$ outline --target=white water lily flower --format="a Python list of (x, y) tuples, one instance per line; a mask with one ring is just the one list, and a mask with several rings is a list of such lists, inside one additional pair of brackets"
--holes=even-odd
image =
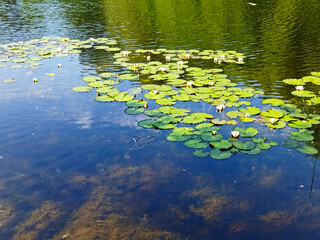
[(166, 61), (170, 61), (171, 59), (171, 57), (170, 56), (166, 56), (165, 59)]
[(193, 83), (189, 81), (185, 84), (187, 84), (187, 87), (192, 87)]
[(271, 124), (275, 124), (276, 123), (278, 119), (274, 118), (270, 118), (269, 121)]
[(295, 87), (297, 91), (301, 91), (304, 90), (304, 86), (300, 86), (302, 85), (298, 86)]
[(235, 138), (238, 138), (240, 133), (238, 132), (240, 131), (231, 131), (231, 136)]
[(184, 63), (183, 61), (178, 61), (177, 64), (182, 66)]
[(159, 68), (160, 71), (165, 72), (166, 72), (166, 68), (160, 67), (162, 68)]
[(218, 62), (219, 58), (218, 60), (218, 57), (214, 57), (214, 62)]
[(147, 61), (150, 61), (151, 60), (151, 56), (146, 56)]
[(247, 118), (251, 116), (250, 113), (245, 113), (245, 117)]
[(159, 90), (153, 90), (153, 94), (155, 95), (158, 94)]
[(221, 105), (217, 105), (216, 108), (217, 112), (221, 112), (225, 109), (225, 105), (223, 104), (219, 104)]
[(63, 49), (60, 47), (58, 47), (57, 50), (58, 53), (62, 53)]
[(185, 57), (185, 58), (189, 59), (190, 58), (190, 54), (186, 54)]
[(122, 56), (126, 57), (130, 54), (126, 51), (123, 51), (122, 54)]
[(214, 82), (209, 82), (209, 86), (213, 86), (214, 84)]
[(212, 133), (214, 135), (218, 134), (217, 133), (217, 131), (213, 130)]
[(243, 58), (241, 57), (240, 56), (237, 60), (239, 61), (237, 62), (243, 62)]

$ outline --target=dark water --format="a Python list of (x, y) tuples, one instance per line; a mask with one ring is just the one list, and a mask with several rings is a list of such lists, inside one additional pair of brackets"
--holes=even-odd
[[(18, 81), (0, 85), (0, 239), (247, 239), (320, 239), (320, 233), (320, 185), (318, 156), (308, 156), (280, 145), (255, 156), (239, 154), (225, 161), (216, 161), (210, 158), (197, 158), (182, 143), (170, 142), (165, 138), (170, 131), (159, 131), (140, 128), (137, 123), (142, 117), (124, 114), (125, 104), (115, 102), (103, 104), (93, 101), (94, 93), (75, 93), (72, 88), (82, 83), (81, 77), (96, 73), (103, 69), (113, 72), (122, 72), (113, 63), (112, 54), (87, 50), (78, 55), (44, 60), (39, 70), (0, 68), (1, 80), (13, 77)], [(0, 7), (0, 44), (22, 41), (49, 36), (68, 37), (72, 39), (82, 39), (105, 37), (118, 40), (118, 47), (126, 50), (144, 48), (236, 50), (245, 54), (247, 63), (238, 67), (223, 66), (225, 73), (241, 86), (251, 86), (265, 91), (266, 96), (276, 96), (299, 105), (299, 100), (291, 97), (290, 90), (280, 81), (287, 78), (300, 78), (307, 75), (312, 71), (320, 71), (320, 3), (314, 0), (302, 1), (262, 1), (258, 0), (251, 4), (246, 1), (186, 0), (182, 1), (158, 0), (147, 1), (137, 0), (98, 0), (92, 1), (64, 0), (3, 0)], [(269, 139), (281, 142), (289, 132), (285, 130), (260, 129)], [(314, 146), (319, 148), (319, 130), (315, 125)], [(305, 107), (304, 111), (311, 113), (318, 108)], [(128, 81), (121, 83), (123, 87), (136, 84)], [(31, 82), (34, 76), (40, 80), (36, 85)], [(63, 68), (57, 69), (57, 63), (63, 63)], [(45, 75), (52, 72), (55, 76)]]

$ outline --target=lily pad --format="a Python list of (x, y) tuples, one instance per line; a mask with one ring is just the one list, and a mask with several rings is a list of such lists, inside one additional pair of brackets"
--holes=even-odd
[(218, 149), (214, 149), (210, 151), (210, 157), (217, 160), (224, 160), (230, 158), (232, 156), (232, 152), (228, 151), (221, 151)]
[(242, 141), (236, 141), (232, 143), (234, 147), (240, 150), (251, 150), (255, 148), (256, 144), (254, 142), (250, 141), (240, 142)]
[(189, 135), (182, 135), (178, 133), (173, 132), (171, 133), (167, 136), (167, 139), (170, 141), (182, 142), (183, 140), (183, 142), (188, 140), (193, 136)]
[(262, 104), (271, 104), (273, 106), (280, 106), (284, 104), (284, 102), (282, 100), (278, 99), (264, 99), (262, 102)]
[(219, 133), (214, 134), (211, 132), (203, 132), (203, 134), (202, 132), (200, 136), (204, 141), (211, 142), (218, 141), (222, 139), (223, 137), (223, 135)]
[(232, 143), (227, 140), (223, 139), (221, 141), (217, 142), (210, 142), (210, 146), (211, 144), (214, 148), (221, 149), (225, 150), (230, 148), (234, 145)]
[(305, 145), (299, 148), (296, 148), (296, 150), (302, 153), (307, 154), (317, 154), (318, 152), (319, 151), (315, 148), (311, 146)]
[(201, 157), (205, 157), (209, 155), (209, 152), (205, 152), (201, 150), (203, 149), (196, 149), (193, 153), (194, 156)]
[(203, 142), (201, 138), (192, 138), (194, 139), (190, 139), (184, 142), (184, 145), (190, 148), (205, 148), (208, 144), (207, 142)]
[(312, 124), (306, 121), (302, 121), (298, 120), (299, 121), (296, 121), (292, 123), (288, 124), (290, 126), (294, 128), (299, 128), (297, 129), (304, 128), (309, 128), (313, 125)]
[(79, 86), (72, 88), (73, 91), (80, 92), (89, 92), (92, 88), (93, 87), (85, 86)]
[(291, 141), (285, 141), (283, 145), (286, 147), (291, 148), (297, 148), (301, 145), (299, 143)]
[(133, 97), (135, 96), (130, 95), (125, 92), (122, 92), (118, 93), (118, 94), (114, 96), (114, 100), (121, 102), (125, 102), (130, 101), (135, 98)]
[(114, 100), (113, 98), (107, 95), (99, 95), (101, 96), (97, 96), (93, 99), (96, 101), (101, 102), (113, 102)]
[(145, 109), (143, 108), (138, 108), (130, 107), (126, 109), (125, 112), (126, 114), (131, 115), (137, 115), (143, 113)]
[(290, 132), (291, 136), (289, 136), (289, 138), (296, 141), (300, 141), (305, 142), (312, 141), (314, 138), (311, 134), (306, 131), (302, 130), (298, 131), (300, 132)]
[(258, 134), (258, 130), (254, 129), (256, 128), (249, 127), (245, 129), (243, 129), (239, 127), (236, 127), (232, 130), (234, 131), (238, 131), (241, 137), (253, 137), (257, 135)]

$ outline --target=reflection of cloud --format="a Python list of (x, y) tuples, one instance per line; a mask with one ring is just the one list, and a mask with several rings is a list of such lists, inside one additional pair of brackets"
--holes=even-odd
[(81, 128), (84, 129), (90, 129), (93, 122), (92, 117), (92, 113), (87, 111), (88, 112), (83, 112), (79, 113), (83, 116), (77, 116), (78, 120), (75, 121), (76, 124), (81, 125)]
[(111, 112), (105, 116), (103, 118), (103, 122), (107, 125), (111, 124), (112, 125), (116, 125), (126, 127), (141, 128), (138, 126), (138, 122), (144, 119), (148, 118), (148, 117), (142, 114), (138, 115), (128, 115), (124, 113), (122, 109), (118, 109)]

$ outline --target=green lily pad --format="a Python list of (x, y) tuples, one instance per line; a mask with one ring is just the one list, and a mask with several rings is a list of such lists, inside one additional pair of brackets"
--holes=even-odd
[(190, 115), (183, 118), (182, 121), (184, 123), (191, 124), (195, 124), (206, 121), (208, 117), (209, 118), (213, 118), (213, 116), (209, 114), (203, 113), (191, 113)]
[(116, 73), (106, 72), (102, 73), (98, 75), (105, 78), (113, 77), (111, 76), (116, 76)]
[(204, 141), (211, 142), (218, 141), (222, 139), (223, 137), (223, 135), (219, 133), (214, 134), (211, 132), (203, 132), (203, 134), (202, 132), (200, 136)]
[(157, 123), (158, 120), (156, 119), (144, 119), (146, 120), (142, 120), (138, 122), (138, 124), (140, 127), (149, 128), (155, 128), (154, 124)]
[(282, 121), (277, 121), (279, 122), (273, 123), (275, 124), (267, 123), (266, 124), (269, 128), (280, 129), (285, 127), (286, 126), (286, 122)]
[(114, 100), (121, 102), (125, 102), (130, 101), (135, 98), (133, 97), (135, 96), (130, 95), (125, 92), (122, 92), (118, 93), (118, 94), (114, 96)]
[(285, 82), (284, 83), (292, 85), (305, 85), (305, 82), (301, 79), (285, 79), (281, 81)]
[(310, 123), (305, 121), (301, 121), (299, 120), (289, 124), (288, 125), (294, 128), (299, 128), (297, 129), (304, 128), (309, 128), (313, 125)]
[(176, 103), (174, 99), (170, 98), (160, 98), (162, 99), (157, 99), (156, 102), (157, 104), (162, 105), (174, 105)]
[(256, 107), (248, 107), (245, 109), (240, 108), (239, 111), (243, 113), (249, 113), (251, 115), (256, 115), (260, 113), (261, 112), (260, 109), (259, 109)]
[(146, 100), (130, 100), (132, 101), (127, 101), (126, 104), (127, 107), (135, 108), (142, 107), (149, 102), (145, 101)]
[(235, 127), (232, 131), (238, 131), (241, 137), (253, 137), (257, 135), (258, 134), (258, 130), (254, 129), (256, 128), (249, 127), (245, 129), (243, 129), (239, 127)]
[(319, 151), (315, 148), (311, 146), (305, 145), (299, 148), (296, 148), (296, 150), (302, 153), (307, 154), (317, 154), (318, 152)]
[(93, 87), (85, 86), (79, 86), (72, 88), (73, 91), (80, 92), (89, 92), (92, 88)]
[(240, 142), (242, 141), (234, 141), (236, 142), (232, 142), (233, 146), (238, 149), (241, 150), (251, 150), (255, 148), (256, 144), (254, 142), (250, 141)]
[(257, 155), (261, 153), (261, 152), (260, 148), (256, 147), (250, 150), (240, 150), (240, 152), (250, 155)]
[(310, 91), (303, 90), (301, 91), (292, 91), (291, 94), (292, 94), (299, 97), (315, 97), (315, 96), (314, 92)]
[(171, 133), (167, 136), (167, 139), (170, 141), (182, 142), (183, 140), (183, 142), (188, 140), (193, 136), (189, 135), (182, 135), (178, 133), (173, 132)]
[(221, 128), (219, 127), (213, 126), (213, 124), (211, 123), (200, 123), (202, 124), (198, 124), (195, 128), (200, 131), (203, 132), (208, 132), (217, 131)]
[(128, 80), (137, 79), (138, 77), (138, 75), (134, 74), (122, 74), (118, 76), (118, 78), (124, 80)]
[(125, 112), (126, 114), (131, 115), (137, 115), (143, 113), (145, 109), (144, 108), (140, 108), (130, 107), (126, 109)]
[(210, 142), (210, 146), (211, 144), (214, 148), (221, 149), (225, 150), (230, 148), (234, 145), (232, 143), (227, 140), (223, 139), (221, 141), (217, 142)]
[(305, 142), (311, 141), (315, 138), (313, 136), (306, 131), (302, 130), (298, 131), (300, 132), (290, 132), (291, 136), (289, 136), (289, 138), (296, 141), (300, 141)]
[(210, 151), (210, 157), (217, 160), (224, 160), (230, 158), (232, 156), (232, 152), (228, 151), (221, 151), (218, 149), (214, 149)]
[(190, 148), (205, 148), (208, 144), (207, 142), (203, 142), (201, 138), (192, 138), (194, 139), (190, 139), (184, 142), (184, 145)]
[(262, 102), (262, 104), (271, 104), (273, 106), (280, 106), (284, 104), (284, 102), (282, 100), (278, 99), (264, 99)]
[(157, 93), (153, 92), (149, 92), (145, 94), (144, 93), (144, 97), (148, 99), (152, 99), (155, 100), (163, 98), (166, 96), (164, 93), (160, 92)]
[(146, 109), (144, 112), (144, 114), (150, 117), (158, 117), (162, 115), (162, 114), (159, 110), (155, 109)]
[(103, 79), (101, 77), (93, 76), (85, 76), (87, 77), (83, 77), (82, 80), (88, 82), (97, 81)]
[(277, 119), (282, 117), (283, 116), (283, 112), (281, 110), (277, 109), (272, 109), (270, 110), (270, 109), (266, 111), (268, 112), (261, 112), (261, 114), (260, 115), (265, 117), (272, 118), (277, 118)]
[(194, 156), (201, 157), (205, 157), (209, 155), (209, 152), (205, 152), (201, 150), (203, 149), (196, 149), (193, 153)]
[(1, 81), (4, 83), (12, 83), (17, 81), (13, 78), (8, 78)]
[(97, 96), (93, 99), (96, 101), (101, 102), (113, 102), (114, 100), (113, 98), (107, 95), (99, 95), (101, 96)]
[(286, 147), (291, 148), (297, 148), (301, 145), (299, 143), (290, 141), (285, 141), (283, 145)]

